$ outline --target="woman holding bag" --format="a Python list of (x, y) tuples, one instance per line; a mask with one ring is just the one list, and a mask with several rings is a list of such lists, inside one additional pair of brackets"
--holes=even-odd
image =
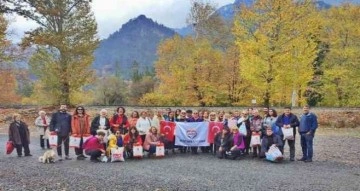
[(243, 110), (239, 119), (237, 123), (238, 124), (240, 135), (241, 133), (244, 137), (245, 149), (245, 154), (248, 155), (249, 153), (251, 137), (250, 125), (250, 121), (248, 117), (248, 112), (247, 110)]
[(35, 120), (35, 126), (36, 126), (40, 136), (40, 145), (42, 149), (45, 149), (45, 141), (46, 139), (46, 143), (47, 149), (50, 149), (49, 138), (46, 134), (47, 134), (48, 129), (50, 122), (50, 118), (47, 116), (45, 111), (39, 111), (39, 115)]
[(78, 148), (75, 148), (75, 153), (77, 156), (77, 160), (83, 160), (86, 158), (83, 153), (83, 149), (82, 146), (84, 141), (84, 137), (88, 137), (91, 135), (90, 126), (90, 117), (89, 115), (85, 113), (85, 111), (84, 107), (80, 106), (78, 106), (74, 112), (74, 113), (72, 116), (71, 124), (72, 134), (73, 137), (79, 137), (80, 139), (80, 143)]
[(153, 126), (153, 127), (150, 128), (149, 132), (146, 136), (145, 141), (143, 146), (145, 151), (148, 151), (150, 156), (156, 152), (156, 147), (160, 142), (160, 134), (159, 136), (157, 128)]

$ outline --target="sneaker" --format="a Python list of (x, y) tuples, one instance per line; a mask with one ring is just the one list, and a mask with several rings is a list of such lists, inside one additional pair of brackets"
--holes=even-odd
[(83, 155), (79, 155), (79, 157), (78, 155), (76, 159), (79, 160), (85, 160), (85, 157)]
[(65, 156), (65, 160), (71, 160), (73, 159), (68, 156)]

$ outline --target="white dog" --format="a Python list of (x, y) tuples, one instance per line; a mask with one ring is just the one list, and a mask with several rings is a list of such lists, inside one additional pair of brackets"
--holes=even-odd
[(39, 162), (46, 163), (54, 163), (55, 161), (55, 154), (54, 150), (49, 150), (45, 152), (44, 155), (39, 157)]

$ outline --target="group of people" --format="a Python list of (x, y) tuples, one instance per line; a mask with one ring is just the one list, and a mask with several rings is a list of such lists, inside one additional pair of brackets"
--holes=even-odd
[[(235, 159), (243, 155), (249, 155), (252, 151), (252, 156), (263, 158), (270, 147), (275, 146), (283, 153), (286, 141), (290, 149), (290, 161), (295, 161), (295, 136), (297, 127), (301, 138), (301, 144), (303, 155), (299, 160), (311, 163), (313, 155), (313, 139), (318, 125), (316, 115), (309, 111), (309, 106), (303, 106), (303, 113), (299, 118), (291, 112), (291, 107), (284, 107), (284, 113), (278, 116), (275, 109), (263, 108), (262, 114), (256, 109), (250, 108), (245, 110), (225, 113), (224, 111), (218, 112), (183, 110), (178, 109), (174, 111), (167, 107), (166, 111), (157, 111), (155, 114), (151, 111), (132, 112), (130, 117), (126, 116), (124, 107), (118, 107), (114, 115), (107, 117), (107, 110), (102, 109), (96, 117), (91, 120), (83, 106), (76, 107), (74, 113), (69, 115), (66, 105), (61, 105), (59, 110), (48, 117), (44, 111), (40, 111), (35, 123), (40, 135), (40, 145), (43, 149), (51, 147), (47, 136), (57, 134), (57, 152), (59, 160), (72, 160), (69, 156), (69, 140), (71, 136), (80, 138), (80, 145), (74, 150), (78, 160), (83, 160), (89, 156), (91, 161), (99, 163), (99, 158), (103, 155), (111, 156), (111, 149), (123, 147), (126, 158), (132, 158), (133, 145), (142, 145), (144, 150), (151, 156), (155, 153), (157, 144), (163, 143), (165, 147), (175, 153), (177, 148), (181, 153), (190, 152), (194, 154), (198, 154), (198, 147), (185, 147), (175, 146), (173, 141), (168, 140), (160, 131), (160, 121), (181, 122), (194, 122), (211, 121), (223, 123), (223, 129), (215, 135), (214, 144), (207, 147), (200, 147), (201, 151), (205, 153), (214, 152), (220, 158), (228, 158)], [(28, 126), (22, 121), (20, 114), (15, 114), (9, 129), (9, 140), (13, 142), (17, 150), (17, 155), (21, 157), (23, 147), (25, 156), (31, 156), (29, 148), (30, 139)], [(286, 139), (281, 129), (293, 129), (293, 139)], [(261, 144), (251, 145), (251, 138), (258, 134), (261, 138)], [(64, 146), (65, 154), (63, 159), (62, 146)]]

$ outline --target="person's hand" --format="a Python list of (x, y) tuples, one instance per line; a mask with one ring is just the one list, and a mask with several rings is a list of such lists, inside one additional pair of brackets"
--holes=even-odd
[(220, 153), (223, 149), (222, 147), (219, 147), (219, 148)]
[(105, 153), (105, 150), (104, 149), (100, 149), (101, 152), (104, 153)]

